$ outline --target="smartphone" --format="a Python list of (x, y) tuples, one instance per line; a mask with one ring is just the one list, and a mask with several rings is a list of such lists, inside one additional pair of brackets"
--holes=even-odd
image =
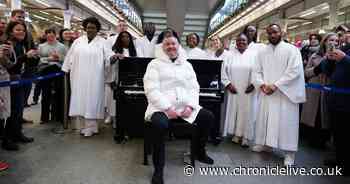
[(329, 43), (331, 44), (328, 44), (327, 52), (328, 51), (329, 52), (333, 52), (335, 49), (335, 44)]

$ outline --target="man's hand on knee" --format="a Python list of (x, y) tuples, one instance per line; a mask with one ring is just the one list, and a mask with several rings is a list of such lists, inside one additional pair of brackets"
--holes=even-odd
[(174, 107), (172, 107), (168, 108), (165, 112), (165, 113), (169, 119), (177, 119), (178, 117), (177, 112), (176, 112)]

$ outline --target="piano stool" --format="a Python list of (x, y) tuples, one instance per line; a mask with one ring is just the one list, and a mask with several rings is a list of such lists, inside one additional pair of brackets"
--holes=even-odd
[[(170, 120), (169, 127), (168, 131), (176, 134), (176, 131), (182, 128), (187, 128), (185, 129), (189, 131), (190, 137), (190, 150), (188, 155), (188, 152), (184, 153), (184, 157), (188, 156), (189, 154), (190, 159), (190, 163), (186, 163), (184, 160), (184, 163), (192, 166), (195, 167), (195, 146), (194, 144), (196, 135), (194, 134), (196, 133), (195, 129), (196, 129), (195, 124), (184, 123), (183, 121), (179, 120)], [(149, 165), (148, 160), (148, 155), (152, 154), (152, 123), (148, 122), (145, 122), (144, 125), (144, 155), (143, 153), (144, 158), (143, 165)]]

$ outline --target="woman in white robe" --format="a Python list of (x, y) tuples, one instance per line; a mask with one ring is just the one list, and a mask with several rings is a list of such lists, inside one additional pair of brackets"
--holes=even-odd
[(256, 57), (256, 52), (247, 49), (248, 45), (248, 37), (244, 34), (239, 34), (236, 40), (236, 48), (233, 49), (229, 58), (223, 62), (221, 73), (221, 78), (222, 82), (225, 87), (227, 96), (226, 107), (226, 113), (223, 134), (224, 137), (228, 134), (234, 135), (232, 141), (239, 144), (241, 141), (242, 146), (248, 146), (249, 141), (253, 139), (253, 130), (255, 118), (256, 98), (256, 94), (254, 90), (254, 86), (251, 84), (252, 72)]
[[(217, 36), (215, 36), (210, 38), (209, 37), (207, 44), (206, 43), (207, 49), (205, 50), (207, 57), (207, 59), (210, 60), (223, 60), (223, 61), (227, 60), (230, 56), (231, 55), (230, 52), (224, 49), (223, 46), (221, 39)], [(220, 119), (220, 133), (222, 133), (224, 132), (225, 122), (226, 112), (227, 96), (227, 92), (225, 92), (223, 103), (221, 104)], [(218, 85), (215, 80), (214, 82), (210, 84), (214, 86)]]
[(199, 48), (198, 49), (198, 45), (200, 41), (200, 40), (199, 36), (195, 33), (192, 33), (186, 36), (186, 44), (188, 48), (186, 50), (188, 59), (207, 59), (207, 55), (205, 51)]
[(207, 58), (210, 60), (224, 60), (230, 55), (228, 50), (227, 52), (227, 50), (223, 48), (223, 45), (221, 40), (218, 36), (214, 36), (214, 37), (209, 38), (208, 47), (206, 51), (207, 54)]
[(105, 65), (110, 65), (110, 60), (113, 55), (112, 50), (107, 48), (105, 39), (97, 35), (97, 34), (101, 27), (101, 25), (97, 19), (93, 17), (83, 20), (83, 27), (87, 34), (82, 36), (76, 40), (75, 40), (67, 54), (62, 69), (65, 72), (70, 72), (71, 90), (71, 96), (69, 112), (69, 116), (76, 117), (77, 123), (77, 127), (84, 136), (89, 136), (98, 133), (98, 120), (102, 120), (104, 117), (104, 73)]
[[(105, 104), (108, 116), (105, 121), (105, 123), (108, 123), (112, 121), (114, 122), (116, 114), (116, 101), (113, 97), (113, 92), (112, 85), (116, 85), (118, 82), (118, 63), (114, 63), (110, 65), (106, 68), (110, 68), (112, 69), (108, 69), (109, 73), (109, 77), (106, 81), (106, 82), (108, 86), (106, 89)], [(111, 47), (111, 48), (118, 58), (121, 59), (124, 57), (137, 57), (140, 52), (138, 48), (135, 47), (132, 36), (129, 32), (125, 31), (119, 33), (117, 38), (115, 42)], [(115, 126), (115, 124), (112, 125)]]

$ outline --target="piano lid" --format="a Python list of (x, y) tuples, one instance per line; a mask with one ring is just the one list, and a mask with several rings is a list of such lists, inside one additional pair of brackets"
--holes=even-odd
[(218, 89), (221, 88), (221, 66), (223, 61), (221, 60), (213, 60), (193, 59), (188, 59), (188, 60), (192, 65), (197, 77), (198, 83), (199, 81), (200, 88), (214, 88)]
[[(148, 63), (149, 63), (155, 58), (133, 57), (126, 57), (118, 62), (119, 78), (119, 86), (132, 86), (139, 87), (143, 86), (143, 77), (146, 71)], [(191, 59), (187, 59), (192, 65), (195, 72), (201, 89), (221, 89), (221, 68), (222, 60), (213, 60)]]
[(155, 58), (135, 57), (125, 57), (124, 59), (119, 61), (118, 63), (118, 67), (117, 67), (119, 71), (118, 73), (119, 85), (122, 86), (143, 86), (143, 77), (146, 71), (148, 63)]

